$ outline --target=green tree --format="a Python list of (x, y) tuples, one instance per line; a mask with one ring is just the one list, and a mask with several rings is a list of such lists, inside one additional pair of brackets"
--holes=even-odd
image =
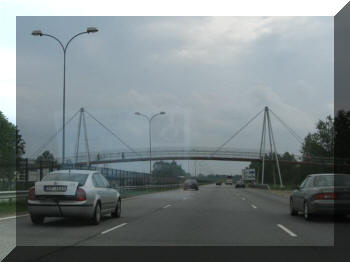
[[(298, 164), (295, 155), (288, 152), (282, 154), (277, 154), (279, 161), (280, 170), (283, 184), (288, 185), (294, 185), (299, 183), (300, 179), (298, 171)], [(264, 183), (271, 184), (278, 184), (280, 183), (276, 164), (275, 159), (275, 155), (270, 153), (265, 155), (264, 179)], [(253, 168), (256, 170), (259, 181), (259, 183), (261, 182), (262, 172), (262, 162), (251, 162), (248, 168)]]
[(20, 134), (19, 129), (15, 125), (8, 121), (4, 114), (0, 110), (0, 180), (13, 180), (16, 164), (16, 160), (19, 161), (25, 152), (25, 142)]
[(54, 155), (47, 150), (48, 151), (44, 151), (41, 155), (37, 157), (36, 162), (37, 163), (41, 163), (39, 162), (45, 163), (43, 162), (50, 163), (56, 163), (56, 159), (55, 159)]
[[(335, 116), (334, 125), (335, 132), (334, 147), (334, 155), (337, 159), (339, 158), (343, 159), (340, 164), (350, 164), (350, 137), (350, 111), (339, 110)], [(349, 167), (335, 165), (336, 172), (340, 172), (349, 173), (350, 169)]]
[(158, 161), (153, 164), (153, 170), (152, 174), (153, 178), (159, 182), (159, 183), (170, 182), (176, 182), (180, 176), (185, 176), (186, 172), (183, 170), (181, 165), (179, 165), (174, 161), (170, 162)]
[(301, 153), (303, 154), (303, 158), (306, 160), (313, 156), (320, 157), (333, 157), (334, 153), (334, 121), (331, 116), (327, 116), (325, 121), (319, 120), (316, 126), (316, 132), (308, 134), (305, 138), (302, 146)]

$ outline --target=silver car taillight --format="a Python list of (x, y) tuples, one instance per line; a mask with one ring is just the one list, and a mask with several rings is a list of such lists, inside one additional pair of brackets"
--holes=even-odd
[(80, 188), (78, 188), (77, 191), (76, 196), (76, 200), (79, 201), (85, 201), (86, 199), (86, 193), (84, 189)]

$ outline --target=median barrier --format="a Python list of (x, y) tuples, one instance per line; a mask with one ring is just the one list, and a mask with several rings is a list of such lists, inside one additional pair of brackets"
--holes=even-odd
[(261, 189), (270, 190), (270, 188), (268, 184), (249, 184), (248, 187)]

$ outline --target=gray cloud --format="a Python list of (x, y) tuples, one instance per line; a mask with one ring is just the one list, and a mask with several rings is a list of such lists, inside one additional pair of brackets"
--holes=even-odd
[[(64, 40), (89, 26), (96, 26), (101, 30), (97, 34), (85, 35), (72, 42), (67, 54), (67, 116), (73, 114), (82, 106), (115, 131), (133, 148), (148, 147), (148, 132), (146, 120), (136, 116), (134, 112), (139, 111), (149, 115), (161, 111), (167, 111), (166, 115), (154, 120), (153, 146), (219, 146), (254, 115), (266, 105), (270, 107), (302, 136), (313, 129), (316, 122), (332, 112), (333, 94), (333, 18), (329, 17), (113, 17), (17, 17), (17, 121), (27, 143), (27, 151), (29, 155), (61, 126), (62, 98), (62, 52), (53, 40), (45, 37), (34, 37), (29, 34), (34, 29), (39, 28)], [(103, 150), (124, 149), (122, 145), (98, 127), (96, 123), (88, 119), (90, 144), (95, 151)], [(262, 122), (262, 116), (242, 134), (227, 147), (258, 149)], [(279, 150), (297, 153), (301, 146), (272, 118)], [(226, 173), (229, 165), (237, 173), (244, 163), (229, 163), (221, 164), (208, 162), (212, 169)], [(67, 128), (67, 150), (72, 154), (74, 147), (77, 122)], [(61, 140), (60, 135), (49, 148), (59, 155)], [(147, 170), (147, 164), (125, 164), (121, 167)]]

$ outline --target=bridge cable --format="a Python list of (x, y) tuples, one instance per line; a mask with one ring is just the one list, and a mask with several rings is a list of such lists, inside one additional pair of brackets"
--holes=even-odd
[(87, 111), (85, 110), (86, 113), (99, 124), (111, 134), (116, 138), (125, 146), (131, 151), (137, 155), (142, 156), (138, 153), (125, 142), (116, 134), (102, 123), (93, 116)]
[(303, 144), (303, 139), (290, 127), (279, 117), (270, 109), (270, 111), (276, 118), (288, 131), (300, 144)]
[[(38, 148), (34, 153), (30, 155), (30, 158), (34, 158), (32, 157), (36, 156), (41, 153), (43, 149), (47, 147), (59, 133), (63, 130), (63, 126), (55, 133), (55, 134), (48, 139), (48, 141)], [(75, 117), (80, 111), (79, 109), (78, 111), (63, 125), (65, 126), (67, 126)]]
[(211, 156), (211, 157), (217, 153), (219, 151), (228, 143), (236, 136), (246, 127), (253, 121), (263, 112), (264, 112), (265, 109), (263, 109), (260, 111), (252, 118), (243, 126), (236, 132), (226, 141), (220, 146), (218, 148)]

